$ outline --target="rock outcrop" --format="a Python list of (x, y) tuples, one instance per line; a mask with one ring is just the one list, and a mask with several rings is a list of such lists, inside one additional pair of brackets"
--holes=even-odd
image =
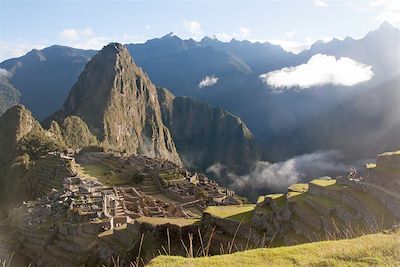
[(4, 205), (11, 205), (30, 198), (29, 179), (29, 171), (33, 164), (33, 161), (38, 160), (50, 151), (59, 150), (63, 149), (63, 145), (51, 137), (32, 116), (31, 112), (21, 105), (16, 105), (6, 111), (0, 118), (0, 208)]
[(241, 119), (221, 109), (199, 101), (186, 97), (176, 97), (166, 89), (159, 87), (158, 94), (164, 123), (170, 129), (179, 153), (185, 165), (194, 168), (205, 169), (214, 164), (219, 163), (227, 166), (229, 170), (239, 173), (246, 172), (250, 167), (258, 158), (257, 150), (253, 135)]
[(66, 117), (72, 115), (79, 116), (87, 125), (90, 130), (100, 141), (106, 149), (164, 159), (180, 164), (181, 162), (168, 128), (163, 125), (157, 90), (148, 77), (141, 69), (135, 65), (129, 53), (125, 47), (116, 43), (111, 43), (103, 48), (86, 66), (78, 80), (72, 88), (61, 110), (55, 113), (51, 118), (60, 121)]
[[(7, 110), (0, 118), (0, 163), (4, 163), (13, 158), (20, 149), (21, 151), (18, 152), (26, 152), (25, 149), (31, 152), (39, 150), (41, 145), (56, 145), (51, 138), (46, 135), (46, 132), (36, 120), (32, 116), (31, 112), (22, 105), (16, 105)], [(32, 147), (27, 145), (32, 142)]]
[(8, 76), (10, 75), (7, 70), (4, 74), (0, 72), (0, 116), (8, 109), (14, 105), (18, 104), (19, 103), (19, 99), (21, 95), (19, 91), (10, 83)]
[(98, 141), (94, 135), (90, 131), (87, 125), (83, 122), (81, 118), (77, 116), (69, 116), (65, 118), (60, 126), (57, 122), (53, 121), (51, 123), (48, 131), (51, 133), (52, 137), (62, 143), (67, 147), (75, 149), (80, 149), (85, 147), (98, 145)]

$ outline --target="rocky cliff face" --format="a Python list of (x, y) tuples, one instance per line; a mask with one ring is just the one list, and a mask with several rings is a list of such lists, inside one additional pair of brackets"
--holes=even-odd
[(208, 104), (186, 97), (176, 97), (168, 90), (159, 88), (158, 91), (164, 123), (170, 129), (179, 153), (186, 166), (195, 168), (204, 169), (214, 164), (219, 163), (227, 166), (229, 170), (239, 173), (246, 172), (253, 163), (258, 159), (258, 155), (253, 135), (243, 122), (238, 118), (220, 108), (213, 107)]
[(30, 133), (43, 134), (44, 136), (44, 131), (40, 125), (32, 116), (31, 112), (22, 105), (16, 105), (6, 111), (0, 118), (0, 163), (4, 162), (12, 158), (15, 154), (17, 150), (17, 144), (25, 137)]
[(29, 169), (32, 165), (31, 159), (37, 160), (48, 153), (46, 152), (62, 149), (62, 145), (50, 136), (32, 116), (31, 112), (21, 105), (16, 105), (5, 112), (0, 118), (0, 210), (4, 205), (20, 204), (21, 200), (29, 199), (30, 195), (28, 186), (29, 182)]
[(102, 143), (105, 148), (148, 156), (155, 158), (162, 158), (180, 164), (181, 162), (168, 128), (163, 123), (156, 88), (145, 73), (135, 65), (129, 53), (125, 47), (119, 44), (111, 43), (103, 48), (86, 66), (70, 93), (61, 110), (51, 117), (59, 121), (70, 115), (79, 116), (88, 126), (90, 130)]
[(76, 149), (80, 149), (85, 147), (98, 145), (98, 141), (94, 135), (90, 131), (87, 125), (83, 122), (81, 118), (77, 116), (68, 116), (62, 122), (61, 127), (56, 121), (52, 121), (48, 130), (48, 134), (55, 140), (67, 147)]

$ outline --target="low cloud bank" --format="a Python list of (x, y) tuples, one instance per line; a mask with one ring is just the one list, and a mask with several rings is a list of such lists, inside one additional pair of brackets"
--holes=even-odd
[(0, 77), (11, 78), (12, 76), (12, 75), (8, 70), (1, 68), (0, 69)]
[(300, 155), (286, 161), (274, 163), (263, 161), (257, 162), (251, 172), (245, 175), (240, 176), (230, 172), (224, 165), (220, 164), (212, 165), (206, 170), (218, 179), (228, 179), (228, 183), (230, 188), (254, 201), (258, 196), (272, 192), (285, 192), (288, 186), (294, 183), (306, 181), (326, 175), (336, 175), (342, 173), (346, 173), (350, 167), (361, 165), (361, 163), (349, 165), (342, 162), (343, 156), (339, 151), (333, 150), (328, 151), (321, 151), (309, 154)]
[(201, 88), (211, 86), (217, 83), (219, 79), (220, 78), (213, 76), (207, 76), (203, 78), (200, 82), (198, 86), (200, 87), (198, 88)]
[(337, 60), (334, 56), (330, 56), (323, 54), (316, 54), (310, 58), (308, 62), (297, 66), (289, 67), (263, 74), (259, 76), (261, 80), (270, 86), (275, 90), (279, 91), (286, 90), (290, 88), (308, 89), (314, 86), (320, 86), (330, 84), (344, 86), (351, 86), (370, 80), (374, 74), (372, 70), (372, 67), (356, 61), (347, 57), (342, 57)]

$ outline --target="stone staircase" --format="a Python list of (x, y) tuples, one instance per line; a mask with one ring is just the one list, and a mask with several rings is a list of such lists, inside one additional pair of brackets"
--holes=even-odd
[(139, 186), (139, 189), (145, 193), (145, 194), (150, 195), (159, 194), (160, 192), (152, 177), (148, 176), (147, 175)]
[(118, 191), (116, 189), (115, 193), (118, 201), (117, 201), (116, 205), (115, 216), (119, 217), (124, 216), (126, 216), (124, 204), (124, 198), (122, 194)]

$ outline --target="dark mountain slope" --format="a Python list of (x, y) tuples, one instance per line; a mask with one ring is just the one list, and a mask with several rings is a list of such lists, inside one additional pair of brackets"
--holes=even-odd
[(20, 101), (20, 94), (19, 90), (14, 87), (9, 80), (9, 76), (8, 78), (7, 75), (0, 73), (0, 115), (2, 114), (8, 109), (14, 105), (18, 104)]
[(85, 65), (96, 52), (93, 50), (86, 50), (54, 45), (41, 50), (33, 50), (21, 57), (7, 60), (1, 63), (0, 67), (9, 71), (13, 75), (10, 79), (11, 83), (21, 92), (21, 102), (30, 110), (37, 119), (42, 120), (50, 114), (60, 108), (71, 87), (78, 77)]
[(253, 163), (258, 160), (258, 153), (252, 133), (240, 119), (223, 110), (187, 97), (176, 97), (166, 89), (159, 88), (158, 91), (164, 122), (171, 132), (180, 155), (186, 166), (193, 167), (204, 170), (211, 165), (218, 163), (225, 165), (231, 170), (237, 173), (243, 173), (249, 170)]

